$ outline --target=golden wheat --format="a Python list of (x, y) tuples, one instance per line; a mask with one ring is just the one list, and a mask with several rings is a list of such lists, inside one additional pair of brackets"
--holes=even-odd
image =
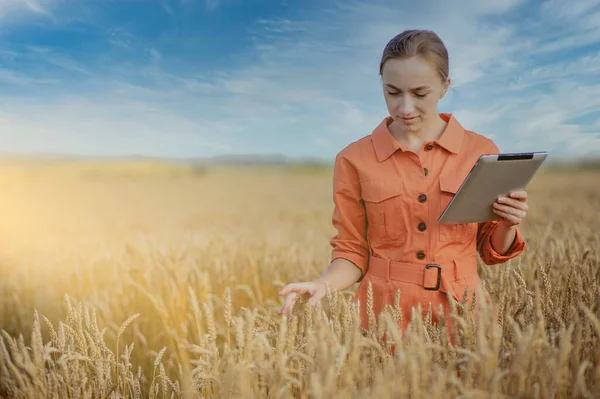
[[(3, 194), (0, 198), (0, 274), (0, 397), (113, 398), (125, 397), (178, 398), (211, 397), (244, 398), (452, 397), (487, 398), (518, 397), (600, 397), (600, 191), (597, 173), (543, 173), (530, 185), (530, 213), (522, 228), (529, 247), (523, 255), (505, 264), (489, 267), (480, 263), (480, 273), (493, 303), (481, 303), (477, 319), (465, 299), (452, 305), (456, 332), (430, 322), (442, 309), (427, 308), (427, 318), (414, 320), (403, 334), (397, 322), (412, 315), (400, 312), (401, 291), (378, 319), (369, 311), (369, 331), (360, 331), (358, 305), (350, 300), (356, 287), (342, 293), (330, 293), (312, 309), (302, 297), (290, 318), (277, 315), (281, 303), (277, 293), (286, 282), (316, 278), (328, 263), (331, 228), (330, 171), (234, 170), (200, 171), (187, 167), (142, 164), (98, 165), (88, 164), (12, 164), (0, 173)], [(374, 300), (370, 291), (367, 306)]]

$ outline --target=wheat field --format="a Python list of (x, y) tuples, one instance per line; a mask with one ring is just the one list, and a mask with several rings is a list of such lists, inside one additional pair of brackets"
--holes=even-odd
[(479, 267), (493, 303), (483, 307), (475, 320), (470, 309), (458, 303), (453, 316), (460, 327), (453, 346), (443, 326), (432, 326), (428, 319), (414, 321), (403, 336), (395, 327), (397, 317), (409, 317), (392, 308), (367, 331), (359, 331), (357, 307), (350, 301), (356, 287), (328, 296), (312, 309), (299, 302), (292, 317), (281, 317), (279, 290), (289, 282), (316, 278), (328, 264), (332, 206), (330, 169), (207, 169), (147, 162), (12, 162), (2, 162), (0, 208), (0, 397), (13, 398), (405, 398), (598, 398), (600, 389), (600, 172), (541, 172), (529, 186), (530, 212), (521, 228), (528, 245), (522, 256), (500, 265)]

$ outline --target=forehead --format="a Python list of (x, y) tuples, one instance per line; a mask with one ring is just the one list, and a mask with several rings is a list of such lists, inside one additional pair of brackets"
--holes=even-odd
[(387, 60), (384, 65), (382, 71), (382, 79), (384, 84), (390, 84), (399, 88), (409, 88), (421, 86), (432, 86), (441, 84), (441, 80), (435, 64), (419, 56), (407, 58), (395, 58)]

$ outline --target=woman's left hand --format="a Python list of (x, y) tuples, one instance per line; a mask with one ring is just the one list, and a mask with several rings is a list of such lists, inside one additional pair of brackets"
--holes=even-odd
[(493, 210), (497, 215), (501, 217), (501, 222), (510, 227), (520, 224), (526, 216), (528, 210), (528, 206), (527, 202), (528, 196), (526, 191), (522, 190), (519, 191), (511, 192), (508, 197), (501, 197), (496, 200), (493, 205)]

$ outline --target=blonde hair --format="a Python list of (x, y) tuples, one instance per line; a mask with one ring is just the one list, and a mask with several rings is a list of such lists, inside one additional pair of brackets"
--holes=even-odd
[(429, 30), (405, 30), (391, 39), (384, 48), (380, 64), (379, 73), (381, 76), (384, 63), (388, 60), (394, 58), (402, 58), (416, 56), (421, 56), (427, 60), (435, 64), (443, 82), (449, 77), (449, 59), (447, 50), (444, 44), (437, 34)]

